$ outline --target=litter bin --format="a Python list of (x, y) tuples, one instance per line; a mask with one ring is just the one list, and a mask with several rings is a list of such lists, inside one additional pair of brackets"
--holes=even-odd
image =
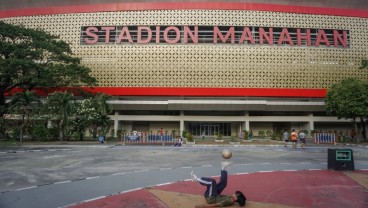
[(350, 149), (328, 149), (328, 169), (341, 170), (355, 170), (354, 163), (353, 155), (353, 151)]

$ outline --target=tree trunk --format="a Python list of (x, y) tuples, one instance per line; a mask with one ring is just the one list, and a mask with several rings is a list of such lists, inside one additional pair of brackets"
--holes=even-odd
[(81, 132), (79, 132), (79, 141), (83, 141), (83, 133)]
[(92, 137), (95, 141), (97, 138), (98, 130), (97, 126), (93, 126), (92, 129)]
[(6, 104), (4, 95), (2, 91), (0, 93), (0, 117), (3, 118), (4, 113), (5, 115)]
[(354, 121), (355, 134), (357, 135), (355, 135), (356, 139), (356, 143), (359, 143), (360, 141), (360, 137), (361, 135), (357, 133), (359, 132), (358, 129), (357, 123), (355, 119), (354, 120)]
[(20, 131), (20, 136), (19, 134), (20, 138), (20, 143), (24, 142), (23, 141), (23, 126), (22, 124)]
[(360, 117), (362, 130), (363, 141), (366, 141), (366, 132), (364, 118), (362, 117)]
[(25, 124), (24, 119), (25, 121), (25, 113), (23, 113), (22, 116), (22, 122), (20, 130), (20, 143), (24, 142), (23, 141), (23, 137), (24, 133), (23, 134), (24, 130), (23, 131)]
[[(0, 94), (0, 119), (5, 119), (4, 118), (4, 116), (6, 107), (5, 98), (3, 94)], [(4, 124), (4, 121), (2, 120), (0, 124), (0, 136), (1, 138), (5, 136), (6, 129)]]
[(59, 124), (59, 140), (62, 141), (64, 140), (64, 127), (63, 120), (61, 120)]

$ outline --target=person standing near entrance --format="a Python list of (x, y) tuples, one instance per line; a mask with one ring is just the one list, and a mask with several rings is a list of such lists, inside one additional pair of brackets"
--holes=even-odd
[(301, 147), (303, 150), (306, 143), (306, 141), (305, 136), (306, 136), (303, 130), (301, 130), (299, 134), (299, 138), (301, 143)]
[(298, 136), (297, 132), (293, 129), (291, 133), (292, 146), (295, 150), (297, 145), (297, 140)]
[(355, 130), (352, 128), (350, 131), (350, 141), (352, 142), (354, 139), (356, 135)]
[(163, 128), (160, 128), (159, 132), (160, 136), (160, 139), (162, 142), (163, 138)]
[(287, 130), (285, 130), (285, 132), (283, 134), (283, 138), (285, 142), (285, 145), (283, 146), (287, 147), (287, 143), (289, 138), (289, 134)]

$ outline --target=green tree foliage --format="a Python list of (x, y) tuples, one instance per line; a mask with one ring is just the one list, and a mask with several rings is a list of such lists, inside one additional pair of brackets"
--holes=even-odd
[(72, 115), (74, 104), (75, 106), (75, 100), (72, 93), (68, 92), (55, 92), (48, 96), (45, 103), (44, 108), (45, 113), (49, 116), (51, 120), (56, 120), (58, 121), (59, 133), (59, 140), (63, 141), (65, 138), (65, 129), (69, 121), (69, 117)]
[(35, 124), (33, 129), (32, 127), (32, 132), (31, 132), (33, 137), (37, 140), (42, 141), (46, 141), (48, 137), (49, 132), (48, 131), (47, 126), (41, 123), (42, 124)]
[(20, 133), (19, 137), (21, 143), (23, 140), (24, 130), (27, 125), (30, 118), (37, 109), (40, 103), (37, 96), (36, 96), (35, 92), (30, 91), (26, 90), (26, 91), (20, 93), (16, 93), (16, 94), (11, 102), (10, 110), (11, 108), (13, 113), (20, 113), (21, 115), (21, 120)]
[(103, 94), (100, 93), (89, 99), (89, 104), (93, 111), (91, 114), (92, 115), (90, 119), (90, 124), (89, 128), (93, 138), (97, 138), (97, 134), (99, 134), (106, 135), (109, 129), (110, 125), (110, 118), (108, 117), (108, 113), (109, 109), (107, 104), (107, 100), (110, 99), (110, 96)]
[(350, 78), (343, 80), (339, 83), (334, 85), (328, 90), (327, 95), (325, 100), (326, 106), (326, 111), (330, 114), (335, 115), (339, 118), (351, 119), (354, 123), (356, 131), (357, 133), (356, 120), (359, 117), (363, 122), (365, 120), (362, 118), (368, 118), (368, 83), (354, 78)]
[(85, 99), (78, 103), (73, 114), (71, 122), (71, 127), (72, 131), (76, 136), (79, 140), (83, 140), (84, 132), (89, 128), (92, 135), (95, 140), (97, 138), (96, 134), (106, 135), (109, 129), (111, 120), (107, 114), (108, 109), (106, 100), (110, 97), (103, 94), (96, 94), (98, 95)]
[(0, 116), (3, 116), (6, 109), (5, 103), (5, 95), (16, 88), (27, 90), (32, 90), (36, 88), (44, 90), (52, 88), (80, 86), (92, 86), (96, 84), (96, 79), (89, 75), (91, 70), (87, 67), (80, 65), (80, 58), (74, 57), (69, 44), (55, 36), (38, 29), (31, 29), (16, 25), (8, 24), (0, 20)]
[(83, 140), (84, 136), (84, 134), (86, 130), (90, 124), (90, 118), (93, 117), (94, 109), (90, 107), (89, 101), (88, 99), (77, 103), (75, 104), (73, 110), (73, 115), (70, 119), (70, 130), (72, 135), (79, 140)]

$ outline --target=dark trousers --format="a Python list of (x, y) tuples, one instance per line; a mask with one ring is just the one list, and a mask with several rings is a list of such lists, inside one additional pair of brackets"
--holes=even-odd
[(228, 175), (226, 170), (221, 170), (221, 175), (220, 180), (217, 184), (216, 181), (216, 180), (212, 178), (202, 177), (198, 180), (199, 183), (207, 187), (206, 191), (204, 195), (206, 197), (211, 196), (215, 196), (220, 195), (222, 191), (226, 188), (227, 184), (227, 177)]

